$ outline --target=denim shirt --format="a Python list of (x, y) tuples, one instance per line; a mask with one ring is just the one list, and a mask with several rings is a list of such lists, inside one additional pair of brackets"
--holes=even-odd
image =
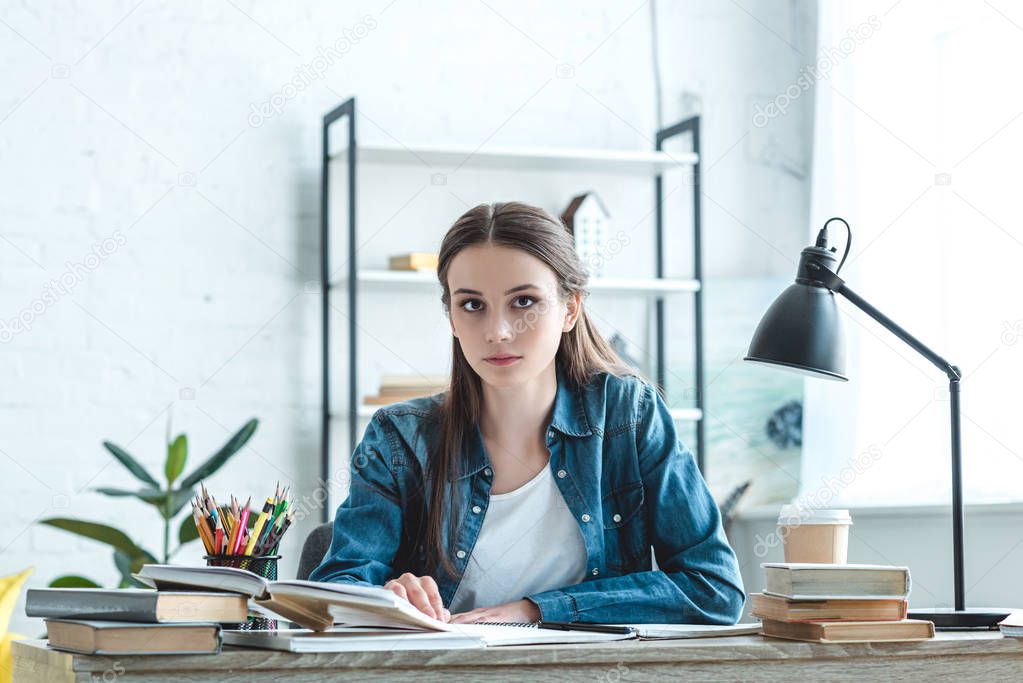
[[(587, 572), (583, 582), (525, 596), (539, 607), (542, 620), (617, 623), (736, 623), (746, 599), (736, 558), (723, 533), (719, 511), (689, 450), (679, 442), (669, 410), (652, 385), (638, 378), (598, 374), (583, 387), (572, 388), (558, 366), (556, 398), (546, 437), (553, 477), (580, 529), (587, 553)], [(440, 423), (432, 409), (443, 394), (396, 403), (376, 411), (352, 457), (350, 496), (336, 509), (331, 546), (322, 563), (312, 572), (311, 580), (381, 585), (407, 571), (419, 576), (429, 573), (419, 535), (426, 521), (425, 481), (427, 448)], [(459, 574), (453, 577), (441, 570), (435, 577), (444, 606), (449, 606), (478, 537), (488, 505), (493, 475), (478, 426), (469, 432), (465, 464), (456, 480), (464, 505), (451, 559)], [(657, 570), (652, 568), (650, 546), (656, 555)]]

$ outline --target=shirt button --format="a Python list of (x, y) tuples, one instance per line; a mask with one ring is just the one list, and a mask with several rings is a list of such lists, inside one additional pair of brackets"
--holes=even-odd
[(459, 550), (456, 552), (456, 556), (460, 559), (464, 559), (466, 555), (465, 551), (463, 550)]
[(472, 508), (472, 512), (475, 514), (479, 514), (480, 513), (482, 508), (478, 505), (474, 505)]
[(616, 523), (621, 521), (621, 515), (619, 514), (614, 514), (613, 517), (613, 521), (616, 522)]
[(492, 475), (492, 469), (488, 467), (484, 469), (484, 474), (489, 477), (490, 476)]
[(567, 476), (567, 472), (563, 469), (562, 469), (557, 472), (557, 476), (560, 478), (564, 478)]
[(555, 439), (555, 435), (553, 430), (549, 430), (547, 434), (548, 439), (552, 441)]
[(589, 522), (591, 518), (589, 514), (583, 513), (585, 514), (582, 514), (581, 518), (583, 522)]
[(595, 576), (599, 575), (599, 569), (595, 568), (593, 568), (591, 573)]

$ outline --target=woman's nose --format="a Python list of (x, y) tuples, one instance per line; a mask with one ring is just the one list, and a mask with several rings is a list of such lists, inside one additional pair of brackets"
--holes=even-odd
[(501, 316), (497, 316), (487, 328), (486, 339), (490, 343), (505, 341), (510, 341), (513, 336), (513, 329), (511, 324)]

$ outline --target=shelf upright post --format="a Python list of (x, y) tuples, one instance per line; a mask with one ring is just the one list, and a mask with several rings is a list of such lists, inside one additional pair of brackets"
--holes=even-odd
[[(705, 432), (705, 407), (703, 320), (703, 290), (701, 224), (701, 197), (700, 116), (694, 116), (668, 127), (657, 131), (655, 151), (663, 151), (663, 141), (690, 132), (692, 151), (697, 156), (692, 170), (693, 250), (693, 278), (700, 284), (694, 295), (694, 355), (695, 407), (702, 413), (696, 423), (696, 438), (695, 453), (699, 470), (706, 476), (705, 468), (707, 444)], [(656, 381), (663, 395), (666, 391), (665, 377), (666, 373), (665, 349), (667, 344), (664, 311), (664, 295), (658, 295), (656, 302), (656, 334), (657, 338)], [(656, 278), (664, 277), (663, 174), (658, 172), (655, 182)]]
[(351, 98), (323, 116), (322, 134), (321, 201), (320, 224), (322, 328), (322, 418), (320, 476), (320, 485), (324, 487), (323, 505), (321, 509), (321, 522), (328, 522), (331, 516), (330, 495), (330, 434), (332, 423), (332, 412), (330, 398), (330, 333), (329, 318), (332, 274), (329, 255), (330, 233), (329, 193), (330, 177), (330, 127), (345, 116), (348, 120), (348, 280), (349, 354), (349, 417), (348, 426), (350, 451), (355, 449), (357, 404), (356, 321), (356, 177), (355, 99)]

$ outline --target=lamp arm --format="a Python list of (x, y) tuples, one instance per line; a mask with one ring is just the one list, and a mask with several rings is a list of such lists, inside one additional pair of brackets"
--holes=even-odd
[(962, 459), (959, 386), (961, 378), (961, 371), (925, 345), (850, 289), (842, 278), (828, 268), (816, 261), (807, 261), (806, 280), (840, 294), (947, 374), (949, 380), (952, 478), (953, 568), (954, 596), (954, 608), (958, 611), (965, 610), (964, 547), (964, 513), (962, 487), (961, 464)]
[(958, 380), (962, 378), (960, 370), (921, 342), (907, 331), (849, 288), (843, 279), (834, 272), (819, 264), (811, 264), (819, 266), (819, 270), (815, 268), (819, 282), (831, 291), (841, 295), (923, 356), (946, 374), (949, 380)]

